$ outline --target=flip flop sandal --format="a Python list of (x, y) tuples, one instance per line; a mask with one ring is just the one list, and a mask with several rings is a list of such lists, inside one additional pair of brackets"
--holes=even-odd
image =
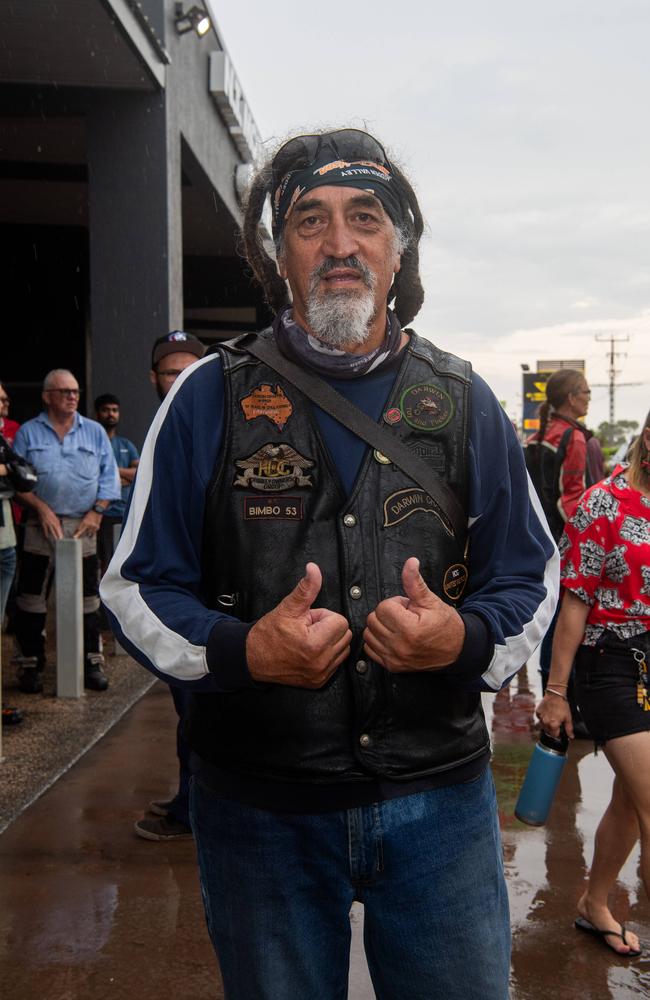
[[(634, 949), (628, 945), (626, 938), (626, 930), (625, 925), (621, 924), (621, 932), (610, 931), (602, 930), (596, 927), (584, 918), (579, 917), (574, 920), (574, 926), (578, 929), (595, 936), (607, 947), (609, 951), (622, 958), (632, 958), (640, 956), (643, 952), (639, 949)], [(607, 937), (618, 937), (631, 949), (627, 952), (620, 952), (610, 946), (607, 942)]]

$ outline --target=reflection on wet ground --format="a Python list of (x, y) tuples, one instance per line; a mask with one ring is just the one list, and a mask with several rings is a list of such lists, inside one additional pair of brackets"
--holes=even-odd
[[(175, 770), (173, 713), (168, 693), (158, 684), (107, 736), (0, 836), (0, 961), (3, 983), (19, 1000), (99, 1000), (126, 996), (146, 1000), (168, 996), (185, 1000), (221, 1000), (219, 972), (205, 930), (192, 842), (166, 845), (137, 839), (131, 828), (149, 799), (163, 797), (172, 786)], [(513, 925), (512, 1000), (627, 1000), (650, 995), (650, 906), (644, 897), (638, 871), (638, 850), (629, 858), (616, 889), (614, 910), (639, 934), (648, 948), (648, 957), (633, 961), (621, 959), (573, 928), (574, 909), (590, 860), (595, 828), (607, 802), (612, 781), (608, 763), (584, 741), (574, 743), (548, 823), (543, 829), (528, 828), (514, 819), (514, 805), (535, 740), (532, 714), (538, 694), (537, 670), (531, 665), (510, 689), (485, 702), (495, 747), (494, 770), (497, 784)], [(372, 1000), (360, 946), (361, 909), (354, 908), (350, 1000)], [(471, 932), (468, 928), (468, 959), (471, 963)]]
[(632, 961), (616, 957), (609, 949), (574, 929), (575, 903), (581, 894), (592, 854), (595, 830), (610, 798), (613, 774), (603, 754), (594, 755), (593, 744), (584, 740), (574, 740), (548, 821), (543, 828), (529, 828), (514, 818), (514, 805), (527, 767), (535, 737), (533, 722), (534, 707), (541, 694), (536, 666), (530, 663), (511, 687), (486, 702), (486, 715), (490, 723), (494, 745), (493, 766), (497, 788), (513, 929), (512, 1000), (619, 1000), (650, 996), (650, 905), (645, 896), (638, 869), (638, 847), (624, 866), (611, 905), (614, 913), (639, 934), (647, 949), (646, 956)]
[(100, 1000), (111, 998), (219, 1000), (222, 996), (218, 970), (205, 928), (192, 842), (163, 845), (137, 838), (132, 826), (149, 800), (164, 797), (171, 787), (176, 769), (173, 707), (168, 692), (158, 684), (87, 755), (11, 825), (0, 838), (0, 965), (2, 969), (2, 995), (27, 1000)]

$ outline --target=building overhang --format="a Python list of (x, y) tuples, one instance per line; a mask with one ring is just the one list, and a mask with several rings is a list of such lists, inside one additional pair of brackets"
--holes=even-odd
[(59, 87), (103, 88), (153, 91), (165, 87), (165, 66), (169, 59), (162, 43), (146, 20), (138, 12), (138, 6), (128, 0), (69, 0), (58, 4), (50, 0), (29, 0), (29, 2), (0, 5), (0, 83), (38, 84)]

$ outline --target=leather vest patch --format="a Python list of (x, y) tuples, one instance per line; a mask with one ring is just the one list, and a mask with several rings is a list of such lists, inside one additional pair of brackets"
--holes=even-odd
[(258, 490), (262, 492), (275, 492), (298, 487), (313, 487), (312, 476), (305, 474), (306, 470), (314, 466), (314, 462), (302, 455), (288, 444), (279, 444), (267, 443), (250, 456), (235, 461), (235, 466), (243, 471), (234, 478), (232, 485)]
[(430, 496), (422, 490), (414, 489), (404, 489), (394, 493), (385, 500), (383, 506), (384, 515), (383, 526), (390, 527), (397, 524), (418, 511), (433, 514), (440, 518), (440, 513), (436, 504)]
[(468, 581), (468, 571), (466, 566), (461, 563), (457, 563), (448, 567), (443, 578), (443, 590), (446, 596), (452, 601), (456, 601), (462, 596)]
[(275, 425), (278, 430), (282, 431), (293, 411), (291, 402), (280, 385), (276, 384), (274, 391), (269, 384), (264, 383), (258, 386), (239, 401), (246, 421), (250, 421), (260, 417), (265, 417)]
[(269, 500), (258, 497), (244, 497), (244, 520), (252, 520), (276, 519), (283, 520), (301, 520), (303, 516), (303, 501), (301, 497), (283, 495)]
[(427, 382), (408, 387), (403, 394), (400, 401), (400, 408), (404, 418), (411, 427), (426, 431), (438, 431), (447, 425), (453, 416), (454, 408), (452, 400), (448, 393), (433, 382)]

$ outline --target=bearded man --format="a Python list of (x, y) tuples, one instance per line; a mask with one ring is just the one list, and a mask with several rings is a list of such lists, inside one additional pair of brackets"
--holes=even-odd
[[(262, 168), (251, 186), (244, 227), (248, 260), (277, 316), (271, 329), (224, 344), (178, 379), (149, 432), (127, 527), (102, 589), (121, 642), (150, 671), (194, 691), (188, 737), (200, 763), (191, 791), (191, 812), (207, 918), (228, 1000), (343, 997), (347, 995), (351, 903), (363, 902), (366, 953), (376, 994), (382, 1000), (504, 1000), (508, 993), (509, 923), (488, 738), (479, 692), (499, 690), (527, 659), (551, 620), (557, 593), (557, 556), (543, 519), (531, 504), (521, 450), (508, 419), (484, 382), (463, 362), (406, 329), (423, 302), (417, 247), (424, 226), (414, 191), (376, 139), (362, 131), (347, 129), (293, 138)], [(266, 252), (259, 225), (267, 195), (271, 200), (277, 265)]]

